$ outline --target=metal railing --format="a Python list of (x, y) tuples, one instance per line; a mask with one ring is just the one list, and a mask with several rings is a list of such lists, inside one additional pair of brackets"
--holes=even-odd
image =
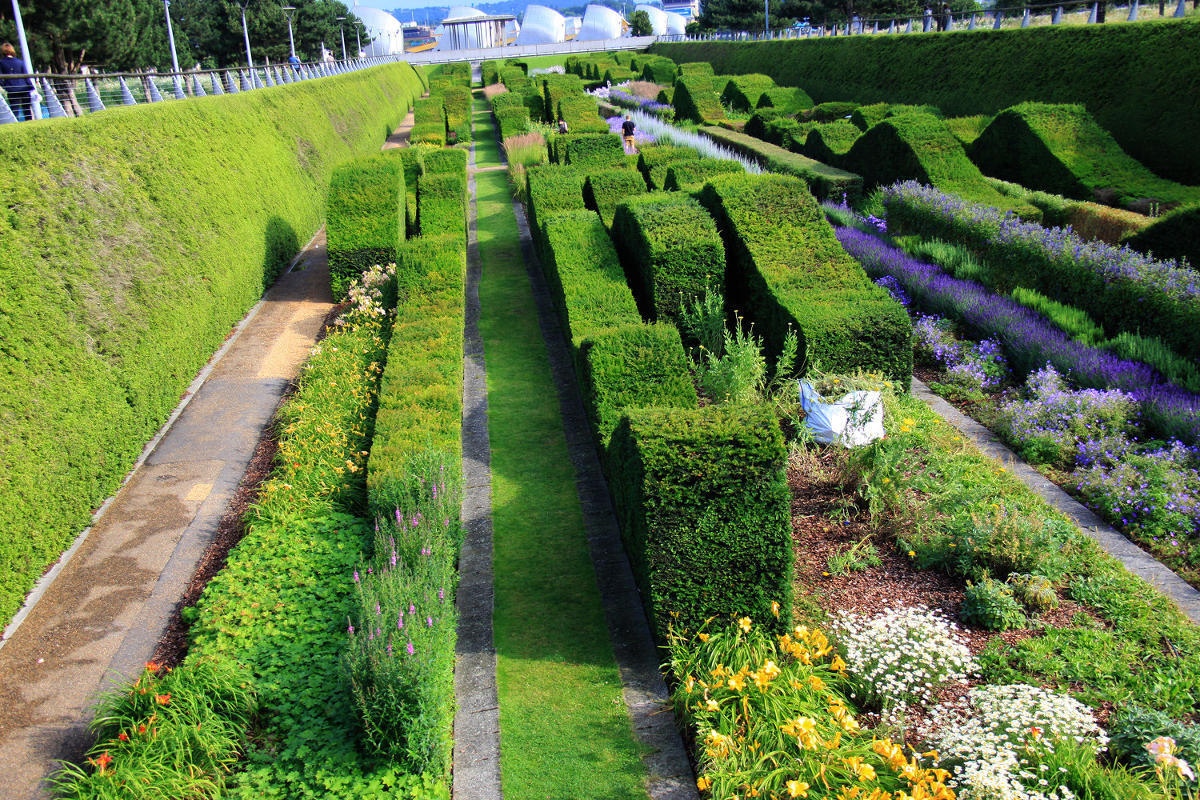
[[(854, 17), (847, 22), (815, 26), (807, 25), (770, 31), (725, 31), (695, 35), (666, 35), (657, 38), (661, 42), (731, 41), (766, 41), (871, 34), (893, 34), (1012, 28), (1064, 24), (1099, 24), (1109, 20), (1135, 22), (1153, 5), (1159, 5), (1159, 15), (1180, 18), (1191, 15), (1187, 8), (1187, 0), (1143, 4), (1137, 0), (1127, 5), (1108, 7), (1102, 2), (1055, 2), (1023, 4), (1019, 6), (999, 7), (958, 15), (952, 13), (944, 14), (931, 8), (923, 15), (912, 17)], [(1196, 12), (1200, 0), (1192, 0), (1192, 13)]]
[(26, 78), (35, 86), (34, 91), (27, 94), (10, 90), (0, 97), (0, 124), (40, 118), (76, 116), (103, 111), (109, 106), (159, 102), (218, 94), (231, 94), (348, 73), (399, 59), (390, 56), (334, 61), (235, 68), (178, 72), (138, 72), (75, 74), (40, 73), (2, 76), (6, 80)]

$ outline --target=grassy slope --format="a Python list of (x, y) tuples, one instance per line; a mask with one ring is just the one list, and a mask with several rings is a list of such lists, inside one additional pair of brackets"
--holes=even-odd
[[(502, 781), (506, 798), (645, 798), (643, 769), (625, 708), (584, 533), (583, 521), (562, 429), (561, 418), (520, 249), (506, 175), (499, 171), (477, 175), (477, 204), (480, 254), (485, 270), (480, 290), (483, 312), (481, 327), (487, 361), (490, 444), (492, 455), (495, 591), (495, 635), (501, 717)], [(493, 166), (491, 119), (478, 115), (477, 167)]]

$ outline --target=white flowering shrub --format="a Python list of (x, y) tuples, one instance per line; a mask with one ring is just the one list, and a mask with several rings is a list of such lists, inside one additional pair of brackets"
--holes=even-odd
[(348, 291), (349, 308), (339, 321), (340, 324), (352, 324), (360, 319), (380, 318), (387, 314), (384, 291), (395, 279), (396, 271), (396, 263), (384, 265), (375, 264), (362, 273), (360, 277), (353, 282)]
[(939, 753), (941, 765), (952, 773), (951, 783), (960, 800), (1066, 800), (1075, 796), (1061, 781), (1061, 773), (1045, 763), (1058, 743), (1068, 739), (1100, 751), (1107, 743), (1107, 738), (1097, 724), (1089, 708), (1070, 697), (1027, 685), (1018, 684), (1002, 686), (981, 686), (970, 690), (965, 702), (940, 705), (934, 709), (919, 735)]
[(956, 625), (936, 612), (920, 607), (902, 606), (873, 616), (842, 612), (836, 615), (833, 627), (839, 643), (845, 648), (847, 669), (858, 685), (853, 695), (856, 700), (872, 702), (880, 706), (884, 723), (897, 723), (909, 705), (932, 705), (937, 687), (965, 680), (977, 667)]

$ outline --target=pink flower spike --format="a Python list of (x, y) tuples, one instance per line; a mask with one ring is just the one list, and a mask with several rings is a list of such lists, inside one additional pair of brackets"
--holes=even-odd
[(433, 621), (432, 617), (427, 617), (427, 621), (426, 619), (427, 627), (431, 628), (433, 625)]
[(353, 579), (355, 583), (359, 583), (360, 581), (360, 577), (359, 573), (357, 569), (355, 569), (353, 573)]
[(411, 655), (415, 654), (415, 649), (411, 641), (407, 645), (407, 654)]
[(354, 627), (352, 623), (348, 617), (348, 634), (353, 635), (355, 631)]
[(415, 608), (415, 604), (410, 604), (409, 612), (410, 614), (415, 613), (416, 609)]
[(400, 509), (397, 506), (395, 509), (395, 516), (396, 522), (398, 526), (402, 525), (403, 517)]

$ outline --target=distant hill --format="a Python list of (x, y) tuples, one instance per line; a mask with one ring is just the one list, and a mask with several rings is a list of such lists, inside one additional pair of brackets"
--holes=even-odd
[[(414, 20), (421, 24), (435, 25), (445, 18), (449, 10), (449, 6), (436, 6), (411, 9), (394, 9), (390, 13), (404, 23)], [(472, 5), (487, 14), (502, 15), (512, 15), (520, 19), (526, 6), (531, 3), (518, 0), (503, 0), (499, 2), (476, 3)], [(577, 0), (537, 0), (536, 4), (554, 8), (566, 16), (582, 16), (588, 3)], [(594, 0), (595, 4), (602, 5), (621, 11), (624, 5), (626, 13), (631, 13), (640, 0), (628, 0), (623, 4), (618, 0)], [(654, 0), (646, 0), (651, 5), (662, 5)]]

